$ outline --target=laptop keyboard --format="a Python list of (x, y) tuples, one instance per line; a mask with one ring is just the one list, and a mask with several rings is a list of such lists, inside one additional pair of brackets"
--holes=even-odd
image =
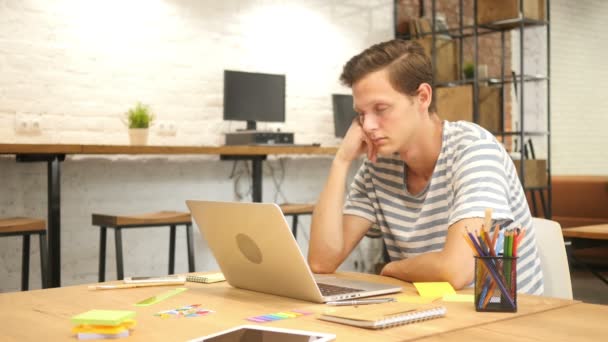
[(329, 296), (342, 294), (356, 292), (360, 292), (364, 290), (360, 289), (350, 288), (347, 287), (332, 285), (321, 283), (317, 283), (318, 286), (323, 296)]

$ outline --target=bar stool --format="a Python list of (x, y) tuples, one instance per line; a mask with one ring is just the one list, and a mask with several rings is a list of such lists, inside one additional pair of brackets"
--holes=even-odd
[(23, 236), (22, 253), (21, 288), (22, 292), (29, 289), (29, 267), (30, 245), (30, 235), (39, 235), (40, 250), (41, 278), (42, 287), (45, 288), (47, 284), (47, 260), (46, 225), (44, 220), (18, 217), (12, 218), (0, 218), (0, 237), (9, 236)]
[(194, 254), (194, 244), (192, 234), (192, 222), (190, 214), (186, 212), (165, 211), (135, 215), (118, 215), (96, 214), (92, 214), (92, 225), (100, 227), (99, 279), (99, 283), (105, 281), (106, 237), (106, 230), (109, 228), (114, 228), (117, 271), (117, 279), (121, 281), (124, 277), (122, 245), (122, 229), (170, 226), (169, 253), (169, 274), (173, 274), (175, 265), (175, 245), (176, 227), (182, 225), (186, 227), (188, 262), (188, 266), (189, 272), (194, 272), (195, 267)]
[(293, 236), (297, 239), (297, 231), (298, 219), (299, 215), (312, 215), (314, 208), (314, 204), (303, 204), (289, 203), (279, 204), (279, 206), (285, 217), (286, 216), (292, 216), (292, 232)]

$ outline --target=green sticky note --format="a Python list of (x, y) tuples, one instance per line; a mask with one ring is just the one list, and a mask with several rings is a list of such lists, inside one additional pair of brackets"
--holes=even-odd
[(443, 296), (442, 300), (445, 302), (462, 302), (473, 303), (474, 301), (474, 295), (470, 294), (447, 294)]
[(72, 317), (71, 319), (72, 323), (77, 324), (104, 325), (115, 326), (120, 324), (126, 320), (135, 317), (136, 313), (134, 311), (116, 310), (91, 310)]
[(176, 295), (187, 290), (187, 288), (175, 288), (177, 289), (170, 290), (162, 293), (156, 296), (150, 297), (134, 304), (136, 306), (147, 306), (155, 304), (175, 295)]
[(456, 294), (456, 292), (449, 282), (420, 282), (416, 283), (413, 283), (421, 297), (431, 297), (435, 298), (442, 297), (447, 294)]

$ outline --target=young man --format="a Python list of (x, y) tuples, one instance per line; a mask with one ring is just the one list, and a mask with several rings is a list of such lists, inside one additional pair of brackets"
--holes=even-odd
[[(472, 283), (474, 276), (474, 254), (463, 237), (467, 229), (475, 231), (481, 228), (486, 208), (493, 209), (493, 224), (499, 224), (501, 228), (525, 227), (527, 232), (519, 247), (517, 267), (518, 293), (543, 294), (543, 283), (530, 212), (512, 160), (493, 135), (473, 123), (444, 121), (437, 115), (432, 86), (432, 66), (420, 45), (408, 41), (392, 40), (371, 47), (354, 57), (345, 66), (340, 80), (352, 89), (355, 110), (359, 115), (349, 129), (333, 161), (327, 182), (320, 196), (313, 215), (308, 259), (314, 273), (333, 273), (369, 230), (380, 230), (392, 261), (383, 268), (382, 274), (408, 281), (448, 281), (457, 290)], [(350, 164), (363, 153), (367, 153), (367, 158), (352, 183), (346, 203), (343, 209), (344, 185)]]

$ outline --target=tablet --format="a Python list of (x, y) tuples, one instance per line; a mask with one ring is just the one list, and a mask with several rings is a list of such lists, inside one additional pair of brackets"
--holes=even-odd
[(242, 341), (253, 342), (316, 342), (333, 341), (337, 337), (333, 334), (308, 331), (280, 328), (251, 325), (242, 325), (210, 335), (197, 338), (191, 340), (188, 342), (238, 342)]

